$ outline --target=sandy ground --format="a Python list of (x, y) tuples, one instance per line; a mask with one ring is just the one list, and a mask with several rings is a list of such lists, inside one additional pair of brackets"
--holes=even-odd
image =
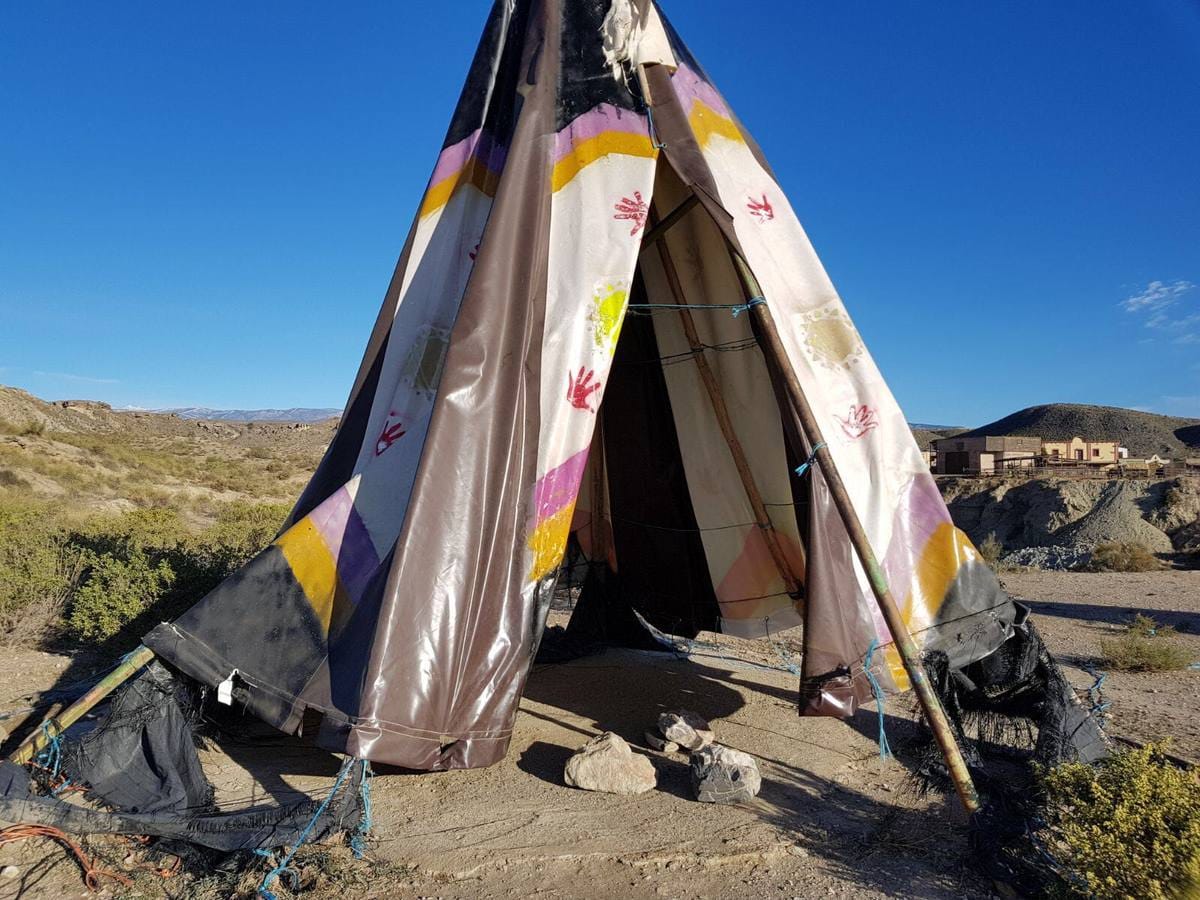
[[(967, 862), (963, 819), (953, 798), (917, 797), (909, 778), (912, 704), (907, 697), (888, 702), (885, 722), (899, 759), (879, 759), (875, 709), (863, 710), (852, 720), (800, 719), (795, 712), (795, 678), (787, 672), (733, 667), (717, 658), (694, 661), (616, 650), (564, 664), (538, 666), (530, 679), (508, 758), (490, 769), (448, 773), (409, 774), (384, 770), (372, 782), (375, 817), (373, 854), (402, 868), (339, 895), (346, 897), (508, 898), (523, 897), (986, 897), (992, 894)], [(1200, 661), (1200, 572), (1165, 572), (1140, 575), (1033, 573), (1004, 576), (1009, 590), (1033, 601), (1039, 627), (1079, 688), (1094, 680), (1085, 670), (1108, 632), (1140, 610), (1175, 628)], [(699, 804), (689, 799), (686, 758), (650, 752), (641, 736), (660, 711), (683, 705), (712, 720), (719, 740), (757, 757), (764, 786), (755, 803), (734, 807)], [(204, 751), (205, 766), (222, 799), (231, 802), (327, 791), (338, 760), (283, 736)], [(1200, 757), (1200, 671), (1160, 675), (1109, 675), (1106, 687), (1115, 732), (1145, 740), (1172, 735), (1177, 753)], [(561, 779), (570, 752), (602, 730), (614, 730), (651, 757), (658, 772), (659, 790), (630, 798), (568, 789)], [(17, 865), (26, 877), (0, 883), (0, 897), (81, 896), (77, 871), (44, 845), (0, 847), (0, 865)], [(16, 697), (59, 678), (66, 660), (35, 652), (11, 653), (0, 677), (1, 707), (17, 706)], [(181, 877), (140, 895), (187, 896)], [(750, 656), (769, 661), (760, 644)]]

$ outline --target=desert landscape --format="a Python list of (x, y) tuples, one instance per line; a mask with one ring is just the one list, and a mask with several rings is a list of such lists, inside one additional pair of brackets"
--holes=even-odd
[[(508, 756), (489, 769), (413, 774), (380, 767), (372, 783), (373, 828), (368, 858), (360, 861), (342, 846), (306, 846), (280, 897), (577, 897), (582, 883), (597, 897), (988, 897), (1004, 890), (973, 866), (966, 821), (952, 794), (923, 791), (917, 777), (926, 747), (911, 694), (888, 703), (882, 717), (895, 757), (880, 758), (876, 709), (863, 708), (850, 720), (797, 717), (794, 662), (801, 643), (789, 634), (770, 644), (704, 632), (688, 654), (614, 648), (567, 662), (537, 664), (528, 682)], [(336, 429), (336, 420), (286, 423), (186, 419), (177, 414), (121, 412), (83, 401), (49, 403), (8, 387), (0, 390), (0, 600), (6, 644), (0, 694), (6, 753), (46, 714), (62, 706), (53, 690), (101, 674), (155, 621), (185, 606), (269, 540)], [(956, 522), (988, 553), (1008, 592), (1031, 606), (1037, 627), (1083, 701), (1098, 688), (1108, 732), (1121, 747), (1166, 741), (1168, 753), (1183, 763), (1200, 757), (1200, 492), (1195, 479), (1124, 480), (1010, 479), (946, 479), (941, 486)], [(338, 770), (336, 757), (244, 717), (236, 734), (208, 731), (201, 758), (222, 807), (322, 794)], [(262, 871), (251, 857), (214, 869), (211, 857), (169, 842), (150, 847), (116, 836), (86, 838), (86, 851), (130, 883), (104, 885), (115, 896), (211, 898), (253, 895)], [(754, 801), (735, 805), (697, 804), (690, 795), (686, 753), (654, 750), (645, 735), (661, 712), (691, 709), (708, 719), (720, 742), (755, 757), (763, 785)], [(563, 764), (585, 741), (610, 730), (653, 761), (659, 789), (634, 797), (577, 790), (563, 783)], [(47, 845), (29, 841), (0, 847), (0, 897), (80, 895), (77, 863)], [(1134, 540), (1152, 551), (1148, 571), (1106, 571), (1094, 548)], [(548, 626), (566, 625), (570, 602), (555, 605)]]

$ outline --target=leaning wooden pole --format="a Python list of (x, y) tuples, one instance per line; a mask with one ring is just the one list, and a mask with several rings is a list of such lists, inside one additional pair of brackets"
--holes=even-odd
[(155, 653), (145, 646), (140, 646), (131, 653), (113, 670), (70, 706), (56, 716), (46, 719), (38, 729), (27, 737), (8, 758), (19, 765), (27, 764), (58, 735), (79, 719), (152, 660)]
[[(784, 551), (778, 534), (770, 518), (760, 491), (754, 478), (743, 447), (736, 433), (720, 386), (704, 354), (705, 349), (687, 305), (680, 280), (666, 241), (658, 240), (656, 245), (673, 301), (679, 308), (680, 320), (696, 366), (724, 440), (728, 446), (755, 520), (770, 555), (781, 576), (788, 594), (794, 599), (801, 597), (801, 583)], [(656, 221), (652, 213), (651, 222)]]
[[(769, 306), (766, 302), (756, 302), (750, 307), (760, 332), (765, 351), (771, 355), (782, 377), (809, 446), (814, 449), (815, 459), (855, 551), (868, 578), (871, 588), (935, 738), (944, 757), (960, 800), (969, 814), (980, 810), (980, 800), (944, 710), (932, 687), (920, 658), (919, 651), (908, 630), (892, 595), (883, 569), (875, 554), (834, 461), (823, 439), (822, 432), (784, 347)], [(737, 249), (730, 245), (730, 252), (748, 300), (763, 297), (761, 288), (745, 260)]]

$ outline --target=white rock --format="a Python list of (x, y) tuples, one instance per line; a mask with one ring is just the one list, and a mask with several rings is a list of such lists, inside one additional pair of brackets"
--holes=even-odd
[(637, 794), (653, 789), (656, 785), (656, 772), (650, 759), (643, 755), (635, 754), (622, 738), (611, 732), (605, 732), (586, 742), (567, 762), (564, 773), (564, 779), (567, 785), (584, 789), (622, 794)]
[(647, 731), (645, 734), (645, 740), (650, 747), (661, 752), (670, 753), (676, 752), (680, 749), (678, 744), (673, 741), (667, 741), (659, 735), (653, 732)]
[(719, 745), (709, 745), (692, 754), (690, 761), (691, 782), (697, 798), (702, 802), (725, 803), (736, 803), (749, 801), (757, 795), (761, 787), (761, 777), (755, 760), (749, 754)]
[(20, 869), (16, 866), (12, 865), (8, 865), (0, 869), (0, 878), (7, 880), (16, 879), (20, 874)]
[(693, 752), (711, 744), (715, 736), (707, 720), (695, 713), (685, 710), (676, 710), (659, 715), (658, 730), (668, 741), (673, 741), (683, 748)]

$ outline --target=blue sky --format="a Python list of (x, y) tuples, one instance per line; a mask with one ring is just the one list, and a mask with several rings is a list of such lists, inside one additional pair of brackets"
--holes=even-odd
[[(1060, 0), (1056, 2), (689, 2), (664, 0), (664, 9), (764, 149), (909, 420), (979, 424), (1034, 403), (1063, 401), (1123, 405), (1200, 418), (1200, 229), (1200, 5), (1194, 0)], [(489, 3), (473, 0), (435, 4), (262, 2), (129, 3), (10, 4), (0, 36), (0, 380), (49, 398), (92, 397), (122, 405), (248, 407), (341, 406), (444, 132)]]

